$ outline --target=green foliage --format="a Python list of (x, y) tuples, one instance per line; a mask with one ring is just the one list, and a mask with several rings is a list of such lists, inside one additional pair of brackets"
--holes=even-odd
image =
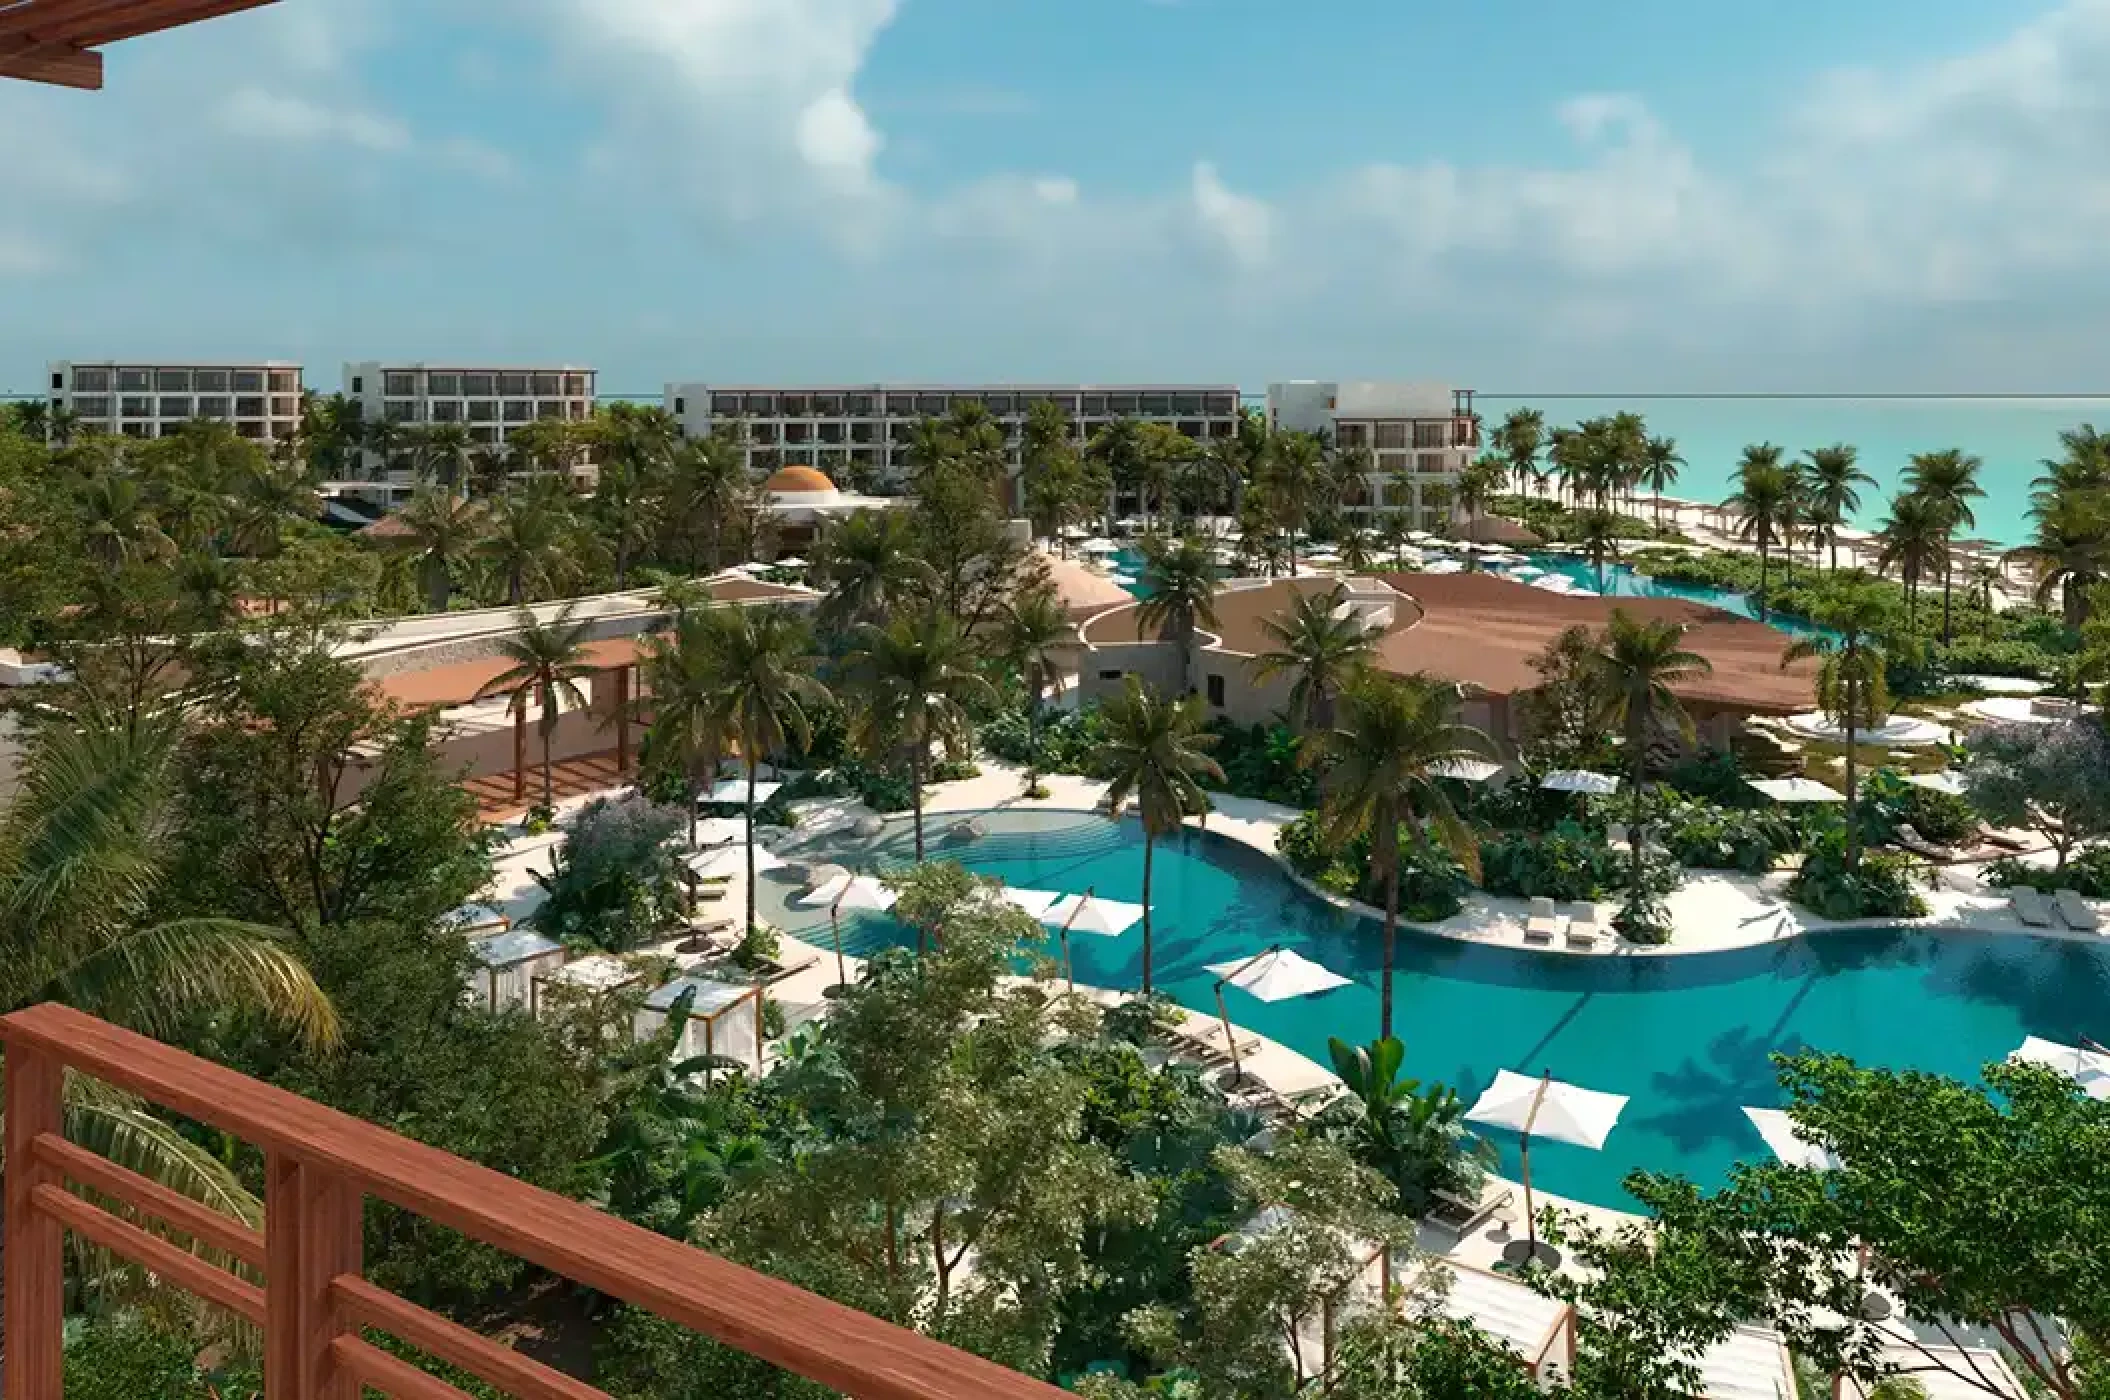
[(1509, 832), (1481, 844), (1482, 884), (1489, 893), (1518, 897), (1548, 897), (1560, 900), (1593, 900), (1602, 898), (1627, 882), (1626, 862), (1599, 834), (1571, 821), (1563, 821), (1542, 834), (1527, 831)]
[(1802, 848), (1803, 836), (1797, 819), (1782, 807), (1729, 808), (1696, 799), (1668, 802), (1652, 813), (1649, 836), (1667, 848), (1678, 864), (1688, 868), (1732, 870), (1758, 875), (1774, 868), (1784, 856)]
[[(1371, 837), (1359, 834), (1344, 845), (1329, 842), (1317, 814), (1307, 812), (1283, 827), (1278, 834), (1278, 851), (1295, 871), (1324, 889), (1374, 905), (1382, 902), (1382, 881), (1370, 866)], [(1400, 843), (1400, 916), (1413, 924), (1439, 922), (1458, 913), (1472, 883), (1455, 856), (1440, 846), (1419, 844), (1403, 832)]]
[[(1573, 510), (1556, 501), (1542, 497), (1498, 496), (1490, 505), (1490, 513), (1519, 522), (1549, 543), (1570, 543), (1583, 541), (1589, 533), (1588, 511)], [(1616, 513), (1608, 515), (1612, 531), (1620, 539), (1679, 541), (1685, 538), (1676, 528), (1667, 526), (1659, 530), (1651, 521), (1634, 516)]]
[(68, 1325), (64, 1362), (64, 1393), (68, 1400), (263, 1400), (262, 1377), (255, 1361), (214, 1362), (217, 1348), (202, 1352), (196, 1339), (136, 1315), (122, 1315), (77, 1319)]
[(2045, 725), (2019, 723), (1987, 725), (1973, 732), (1967, 740), (1963, 776), (1970, 804), (1996, 825), (2026, 827), (2040, 831), (2062, 865), (2076, 845), (2110, 835), (2110, 734), (2096, 718)]
[(2026, 863), (2010, 856), (1995, 860), (1986, 867), (1985, 879), (1993, 885), (2006, 888), (2026, 886), (2048, 892), (2070, 888), (2088, 898), (2110, 899), (2110, 845), (2098, 845), (2086, 849), (2074, 856), (2060, 869)]
[(1841, 820), (1814, 832), (1803, 864), (1787, 888), (1788, 897), (1826, 918), (1837, 920), (1873, 918), (1918, 918), (1927, 912), (1927, 904), (1915, 888), (1913, 860), (1902, 853), (1887, 851), (1867, 852), (1849, 869), (1845, 823)]
[(551, 875), (535, 874), (548, 896), (535, 915), (535, 924), (556, 939), (623, 953), (655, 940), (678, 917), (683, 897), (679, 841), (687, 822), (679, 808), (658, 805), (643, 797), (603, 798), (578, 809), (564, 824), (564, 840), (555, 853)]
[(1036, 740), (1028, 714), (1021, 708), (1000, 710), (982, 725), (977, 735), (985, 751), (1003, 761), (1030, 767), (1041, 773), (1087, 774), (1104, 737), (1104, 718), (1097, 704), (1044, 716)]
[(1747, 775), (1732, 751), (1710, 747), (1701, 748), (1683, 757), (1662, 778), (1666, 786), (1689, 797), (1728, 807), (1750, 807), (1759, 805), (1758, 795), (1749, 788)]
[(1864, 822), (1890, 833), (1907, 824), (1928, 840), (1939, 843), (1959, 843), (1974, 835), (1981, 823), (1973, 806), (1961, 797), (1911, 784), (1894, 770), (1883, 769), (1869, 775), (1862, 788)]
[(914, 790), (911, 781), (906, 777), (855, 759), (848, 759), (837, 765), (833, 771), (834, 777), (876, 813), (886, 814), (909, 810), (913, 804)]
[(1309, 768), (1300, 764), (1300, 738), (1282, 724), (1241, 726), (1219, 717), (1209, 725), (1218, 740), (1212, 753), (1225, 773), (1220, 788), (1213, 780), (1208, 786), (1241, 797), (1253, 798), (1301, 808), (1315, 806), (1318, 793), (1317, 775)]
[(1312, 1131), (1346, 1148), (1361, 1163), (1382, 1175), (1395, 1192), (1389, 1207), (1404, 1216), (1418, 1217), (1430, 1207), (1436, 1190), (1477, 1198), (1493, 1149), (1466, 1130), (1465, 1106), (1452, 1089), (1440, 1084), (1424, 1085), (1403, 1075), (1404, 1045), (1388, 1036), (1365, 1046), (1352, 1046), (1335, 1037), (1329, 1040), (1329, 1056), (1349, 1093), (1322, 1112)]

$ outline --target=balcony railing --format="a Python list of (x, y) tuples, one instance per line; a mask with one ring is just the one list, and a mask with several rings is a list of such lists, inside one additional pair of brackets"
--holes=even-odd
[[(456, 1400), (464, 1394), (365, 1340), (366, 1331), (383, 1333), (524, 1400), (592, 1400), (603, 1392), (399, 1298), (363, 1278), (361, 1221), (367, 1199), (383, 1200), (848, 1395), (876, 1400), (1057, 1400), (1064, 1392), (984, 1360), (60, 1005), (44, 1004), (0, 1019), (5, 1055), (5, 1400), (57, 1400), (63, 1389), (64, 1234), (69, 1230), (260, 1327), (269, 1400), (356, 1400), (364, 1388), (404, 1400)], [(265, 1159), (265, 1224), (260, 1233), (67, 1141), (62, 1132), (62, 1097), (68, 1072), (91, 1076), (251, 1143)], [(102, 1208), (96, 1199), (116, 1201), (157, 1232)], [(195, 1246), (227, 1258), (229, 1268), (191, 1251)]]

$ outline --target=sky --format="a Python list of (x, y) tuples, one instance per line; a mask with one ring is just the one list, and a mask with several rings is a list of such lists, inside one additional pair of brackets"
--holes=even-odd
[(606, 392), (656, 394), (663, 382), (1158, 381), (1264, 383), (1287, 378), (1430, 379), (1497, 393), (1834, 392), (2089, 393), (2110, 381), (2110, 0), (1772, 0), (1761, 6), (1655, 0), (304, 0), (114, 47), (99, 95), (0, 81), (0, 390), (33, 391), (51, 358), (300, 359), (311, 387), (334, 388), (344, 359), (593, 364)]

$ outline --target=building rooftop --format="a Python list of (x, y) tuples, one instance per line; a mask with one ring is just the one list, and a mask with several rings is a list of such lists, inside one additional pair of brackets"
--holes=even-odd
[[(1221, 591), (1215, 599), (1216, 626), (1202, 625), (1202, 630), (1221, 636), (1223, 649), (1250, 657), (1275, 649), (1276, 644), (1265, 629), (1266, 621), (1288, 615), (1296, 595), (1323, 593), (1334, 587), (1336, 581), (1328, 578), (1301, 578)], [(1096, 617), (1083, 628), (1086, 643), (1095, 646), (1163, 640), (1155, 629), (1145, 629), (1139, 602)], [(1412, 600), (1387, 596), (1396, 607), (1391, 632), (1412, 624), (1420, 615)], [(1352, 595), (1360, 600), (1372, 595), (1358, 588)]]

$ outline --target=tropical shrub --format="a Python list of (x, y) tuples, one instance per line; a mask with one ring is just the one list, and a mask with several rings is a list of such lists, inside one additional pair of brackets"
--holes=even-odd
[(1761, 874), (1774, 868), (1783, 856), (1801, 847), (1803, 835), (1795, 819), (1779, 807), (1731, 808), (1704, 801), (1683, 801), (1653, 815), (1649, 830), (1651, 840), (1660, 841), (1681, 867), (1696, 869), (1736, 870), (1748, 874)]
[(1604, 837), (1572, 821), (1563, 821), (1545, 833), (1511, 832), (1481, 845), (1482, 884), (1490, 893), (1516, 897), (1547, 897), (1562, 900), (1595, 900), (1624, 885), (1627, 876), (1626, 861), (1611, 849)]
[(2110, 899), (2110, 846), (2089, 847), (2071, 858), (2062, 870), (2045, 866), (2031, 865), (2010, 857), (1997, 860), (1986, 866), (1985, 877), (1990, 884), (2005, 888), (2025, 886), (2048, 892), (2069, 888), (2089, 898)]
[(1866, 851), (1851, 871), (1846, 864), (1846, 829), (1843, 821), (1818, 833), (1803, 864), (1788, 888), (1788, 897), (1826, 918), (1840, 920), (1886, 917), (1915, 918), (1925, 915), (1928, 907), (1914, 885), (1912, 859), (1898, 852)]
[(552, 937), (621, 953), (651, 940), (677, 915), (683, 895), (677, 838), (686, 830), (686, 818), (680, 809), (637, 797), (595, 799), (566, 821), (551, 875), (534, 874), (549, 896), (535, 915), (535, 924)]
[[(1384, 895), (1382, 882), (1371, 869), (1371, 844), (1367, 835), (1357, 837), (1344, 847), (1327, 842), (1315, 813), (1307, 813), (1280, 829), (1277, 849), (1293, 870), (1328, 892), (1381, 907)], [(1415, 923), (1439, 922), (1458, 913), (1472, 884), (1453, 856), (1439, 846), (1415, 841), (1403, 829), (1400, 844), (1399, 911), (1402, 918)]]
[(1490, 1156), (1487, 1145), (1467, 1130), (1464, 1118), (1465, 1105), (1451, 1088), (1401, 1076), (1405, 1048), (1396, 1037), (1356, 1047), (1334, 1038), (1328, 1040), (1331, 1064), (1349, 1091), (1315, 1119), (1314, 1132), (1343, 1146), (1358, 1161), (1381, 1174), (1397, 1194), (1391, 1206), (1402, 1215), (1418, 1216), (1430, 1208), (1435, 1190), (1477, 1198)]
[(1869, 775), (1862, 787), (1864, 820), (1889, 828), (1881, 834), (1885, 840), (1906, 824), (1930, 841), (1947, 844), (1963, 841), (1977, 831), (1980, 821), (1974, 808), (1961, 797), (1907, 783), (1895, 770), (1883, 769)]
[(1221, 718), (1209, 726), (1218, 739), (1211, 753), (1224, 771), (1224, 782), (1211, 787), (1238, 796), (1307, 808), (1317, 803), (1317, 774), (1299, 765), (1300, 743), (1298, 736), (1283, 724), (1241, 726)]
[(1022, 707), (998, 710), (976, 730), (983, 751), (1003, 761), (1032, 767), (1041, 772), (1090, 775), (1092, 759), (1103, 737), (1103, 724), (1096, 704), (1077, 710), (1043, 714), (1036, 741), (1029, 718)]
[(1680, 793), (1726, 807), (1757, 806), (1759, 796), (1748, 786), (1747, 775), (1732, 751), (1706, 747), (1684, 757), (1664, 775), (1665, 784)]
[(855, 759), (848, 759), (838, 765), (833, 771), (845, 788), (876, 813), (886, 814), (907, 811), (913, 804), (913, 789), (908, 778)]

